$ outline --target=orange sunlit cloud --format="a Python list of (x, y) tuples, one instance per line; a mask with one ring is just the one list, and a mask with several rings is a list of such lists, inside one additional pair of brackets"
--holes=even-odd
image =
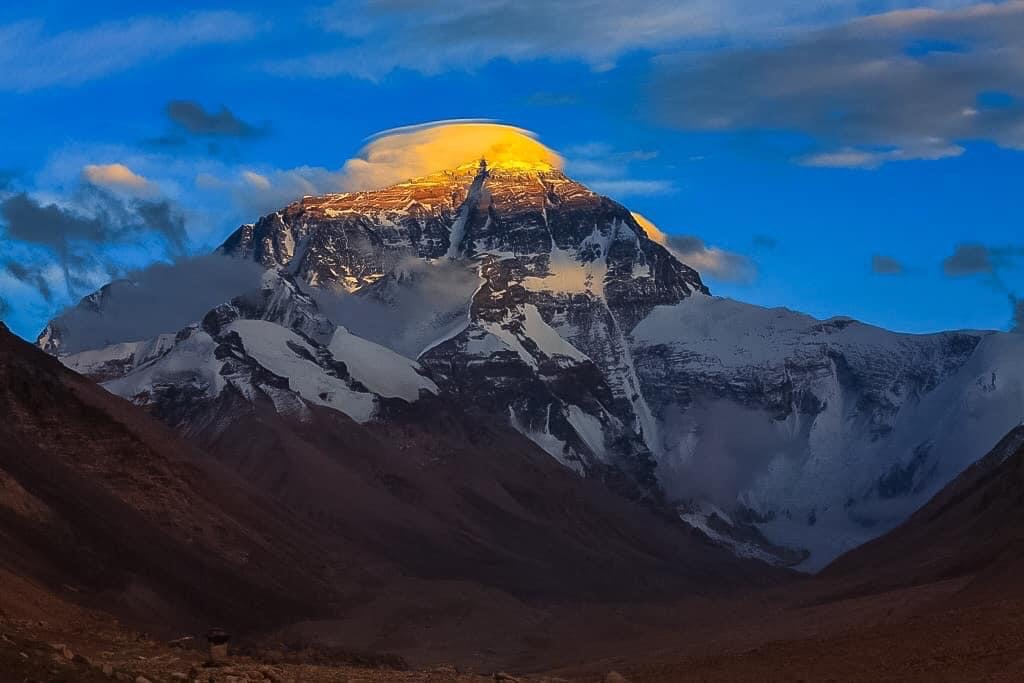
[(153, 190), (151, 183), (144, 177), (134, 172), (126, 165), (118, 163), (110, 164), (90, 164), (85, 166), (82, 171), (82, 177), (89, 183), (100, 186), (117, 189), (123, 189), (138, 192), (148, 192)]
[(397, 129), (380, 134), (370, 141), (356, 157), (346, 162), (343, 170), (346, 177), (346, 186), (353, 190), (362, 190), (382, 187), (476, 161), (484, 157), (490, 166), (537, 169), (562, 169), (564, 162), (559, 155), (539, 142), (532, 132), (512, 126), (486, 122), (464, 121), (451, 121)]
[(634, 219), (646, 233), (649, 239), (663, 246), (667, 246), (667, 236), (648, 219), (641, 214), (635, 212), (631, 212)]

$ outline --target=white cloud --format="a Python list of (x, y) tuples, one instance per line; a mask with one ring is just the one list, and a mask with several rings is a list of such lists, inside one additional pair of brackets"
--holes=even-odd
[(229, 43), (250, 38), (257, 32), (257, 24), (247, 16), (232, 11), (203, 11), (183, 15), (175, 18), (151, 16), (104, 23), (89, 27), (50, 33), (41, 21), (26, 21), (0, 26), (0, 90), (25, 91), (54, 86), (76, 85), (128, 69), (142, 63), (166, 57), (177, 52), (206, 45)]
[[(582, 60), (598, 71), (612, 69), (620, 56), (632, 50), (662, 50), (680, 46), (772, 40), (801, 27), (828, 25), (860, 15), (864, 3), (859, 0), (638, 0), (631, 2), (601, 2), (597, 0), (477, 0), (473, 2), (447, 0), (387, 2), (340, 0), (317, 16), (316, 25), (338, 34), (340, 47), (268, 64), (270, 70), (291, 76), (320, 78), (347, 75), (375, 80), (400, 67), (430, 74), (449, 69), (472, 69), (499, 58), (517, 61), (545, 58)], [(970, 0), (881, 0), (872, 4), (877, 10), (929, 6), (949, 7), (970, 4)]]
[(621, 151), (604, 142), (590, 142), (566, 148), (566, 173), (572, 177), (579, 180), (598, 193), (618, 198), (664, 194), (673, 192), (677, 189), (672, 181), (664, 179), (643, 179), (634, 177), (634, 163), (650, 161), (658, 157), (658, 152), (650, 150), (633, 150)]
[(242, 172), (241, 176), (244, 182), (258, 190), (269, 190), (271, 187), (271, 181), (264, 175), (247, 170)]
[[(959, 7), (964, 3), (944, 3), (945, 8), (900, 11), (864, 18), (773, 45), (658, 58), (658, 73), (651, 90), (655, 110), (664, 122), (684, 129), (717, 131), (770, 130), (807, 133), (818, 149), (797, 159), (800, 164), (819, 167), (872, 168), (896, 161), (945, 159), (963, 154), (963, 141), (988, 140), (1006, 148), (1024, 149), (1024, 107), (1018, 98), (1024, 93), (1024, 0)], [(984, 102), (984, 93), (1007, 93), (1010, 101), (995, 105)]]
[(961, 156), (965, 150), (958, 145), (939, 143), (932, 146), (924, 145), (916, 147), (879, 151), (852, 148), (848, 147), (840, 150), (807, 155), (797, 160), (802, 165), (823, 168), (875, 169), (888, 162), (915, 160), (936, 160)]
[(644, 196), (666, 194), (676, 191), (675, 185), (671, 181), (663, 180), (616, 179), (602, 179), (598, 180), (592, 180), (587, 183), (590, 188), (596, 192), (616, 198), (630, 196)]

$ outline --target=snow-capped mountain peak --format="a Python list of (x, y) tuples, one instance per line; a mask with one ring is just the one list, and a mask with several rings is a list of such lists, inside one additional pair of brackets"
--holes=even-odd
[[(259, 291), (236, 296), (172, 338), (124, 339), (105, 350), (71, 355), (64, 361), (107, 382), (108, 389), (146, 404), (174, 425), (222, 419), (223, 407), (190, 412), (182, 407), (225, 396), (299, 415), (313, 405), (337, 409), (360, 421), (381, 418), (380, 405), (437, 393), (485, 419), (506, 422), (580, 476), (600, 478), (622, 494), (666, 509), (677, 504), (683, 520), (740, 553), (817, 566), (844, 550), (891, 527), (986, 450), (1024, 415), (1023, 335), (965, 332), (920, 336), (895, 334), (842, 318), (822, 321), (783, 309), (765, 309), (711, 296), (698, 274), (658, 243), (665, 239), (639, 216), (545, 164), (506, 161), (477, 161), (374, 191), (305, 197), (234, 232), (219, 253), (261, 265), (268, 270)], [(51, 352), (62, 350), (59, 319), (40, 342)]]

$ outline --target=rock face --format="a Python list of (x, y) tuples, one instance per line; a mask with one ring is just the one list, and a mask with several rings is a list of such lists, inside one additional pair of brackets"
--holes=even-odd
[(474, 288), (455, 304), (456, 314), (446, 330), (442, 310), (436, 333), (415, 355), (445, 391), (483, 412), (503, 417), (561, 462), (582, 474), (598, 473), (632, 496), (660, 496), (651, 451), (644, 436), (655, 429), (633, 368), (627, 336), (631, 328), (657, 305), (678, 303), (694, 293), (707, 293), (698, 275), (649, 238), (627, 209), (588, 190), (554, 169), (489, 168), (480, 163), (373, 192), (307, 198), (234, 233), (221, 250), (290, 272), (307, 285), (343, 290), (386, 307), (420, 284), (403, 267), (412, 260), (440, 261), (439, 269), (455, 267), (474, 273)]
[[(220, 253), (257, 262), (269, 270), (261, 290), (231, 300), (173, 338), (123, 340), (107, 349), (65, 356), (65, 363), (105, 381), (109, 389), (145, 405), (186, 432), (199, 424), (228, 423), (216, 402), (266, 400), (281, 412), (301, 416), (311, 403), (334, 408), (360, 421), (386, 419), (387, 401), (416, 402), (418, 395), (438, 394), (483, 419), (510, 425), (580, 476), (599, 479), (629, 498), (676, 506), (682, 519), (740, 555), (814, 567), (897, 523), (986, 450), (1024, 414), (1024, 371), (1016, 361), (1024, 350), (1024, 336), (969, 332), (921, 336), (894, 334), (845, 319), (820, 321), (790, 311), (764, 309), (710, 296), (699, 275), (650, 237), (627, 209), (546, 166), (487, 165), (481, 161), (376, 191), (305, 198), (231, 234)], [(45, 349), (60, 351), (59, 323), (39, 339)]]
[[(715, 510), (725, 511), (729, 530), (744, 530), (753, 524), (775, 544), (812, 550), (809, 567), (815, 567), (901, 521), (986, 451), (1024, 415), (1024, 371), (1018, 361), (1024, 351), (1023, 335), (970, 332), (917, 335), (896, 334), (847, 319), (821, 321), (783, 309), (765, 309), (722, 299), (699, 296), (675, 306), (658, 308), (634, 329), (631, 336), (638, 375), (662, 429), (652, 450), (658, 454), (660, 482), (680, 498), (704, 500), (703, 524)], [(736, 550), (750, 550), (749, 544), (739, 543)]]

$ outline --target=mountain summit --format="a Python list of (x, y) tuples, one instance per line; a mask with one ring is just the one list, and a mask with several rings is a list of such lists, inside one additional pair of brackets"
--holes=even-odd
[[(765, 309), (711, 296), (699, 275), (656, 240), (628, 209), (571, 179), (551, 164), (506, 157), (496, 164), (483, 159), (376, 190), (304, 198), (235, 231), (218, 252), (265, 268), (261, 284), (216, 307), (187, 328), (62, 357), (67, 365), (105, 381), (107, 388), (152, 410), (185, 433), (223, 434), (242, 404), (262, 401), (280, 413), (307, 419), (313, 405), (337, 410), (362, 423), (388, 422), (396, 407), (440, 398), (490, 424), (510, 425), (579, 476), (599, 480), (626, 497), (668, 511), (739, 555), (813, 568), (895, 525), (993, 445), (1024, 414), (1023, 336), (972, 331), (920, 336), (892, 333), (843, 318), (822, 321), (783, 309)], [(45, 334), (46, 349), (61, 349), (60, 332), (71, 322), (57, 319)], [(103, 296), (87, 304), (101, 311)]]

